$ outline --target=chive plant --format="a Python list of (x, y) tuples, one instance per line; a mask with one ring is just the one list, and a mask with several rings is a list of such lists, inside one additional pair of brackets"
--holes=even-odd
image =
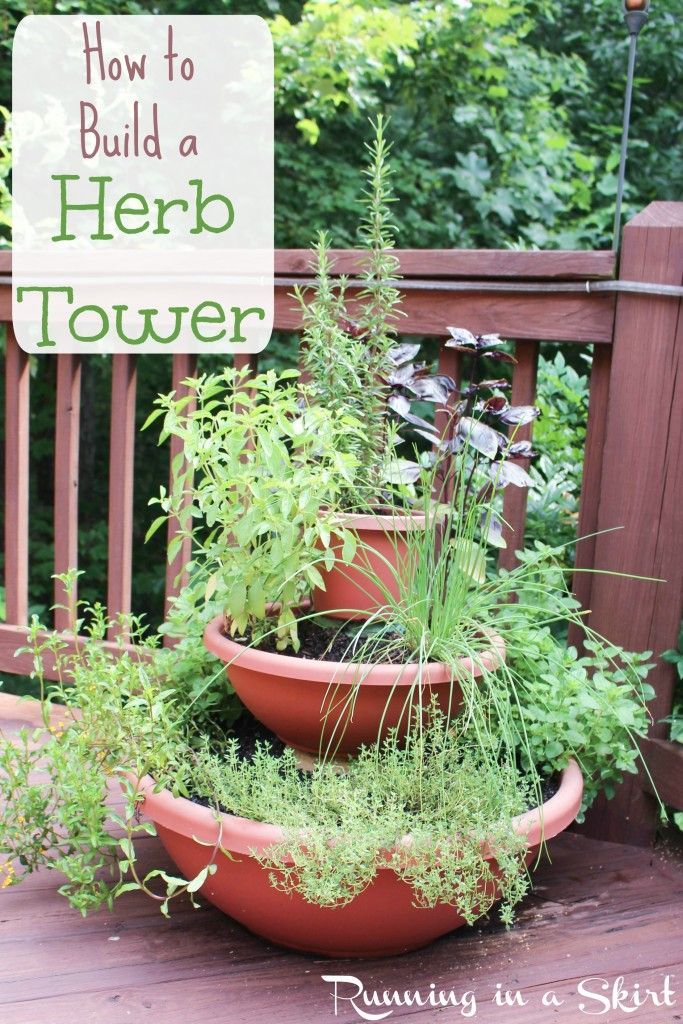
[[(499, 517), (500, 473), (494, 470), (492, 486), (473, 488), (472, 455), (465, 445), (449, 471), (452, 490), (449, 503), (435, 501), (430, 493), (443, 477), (436, 466), (422, 480), (424, 529), (411, 530), (405, 537), (406, 549), (385, 562), (394, 586), (386, 586), (370, 568), (359, 567), (370, 587), (380, 588), (385, 603), (366, 623), (342, 627), (350, 632), (346, 657), (361, 666), (386, 661), (419, 666), (413, 683), (406, 694), (404, 711), (413, 725), (411, 743), (430, 719), (423, 694), (427, 668), (434, 663), (445, 664), (463, 695), (456, 722), (459, 735), (476, 746), (491, 764), (516, 763), (528, 773), (540, 803), (543, 778), (565, 767), (570, 757), (576, 757), (587, 776), (586, 806), (600, 787), (611, 789), (623, 771), (634, 771), (639, 757), (637, 738), (646, 734), (649, 722), (646, 704), (654, 692), (646, 683), (650, 653), (626, 653), (591, 630), (569, 589), (570, 571), (563, 564), (563, 550), (539, 545), (534, 551), (520, 553), (520, 563), (510, 571), (496, 568), (488, 540), (492, 518)], [(350, 720), (363, 673), (347, 700), (336, 735), (321, 754), (332, 756), (344, 722)], [(567, 647), (556, 633), (571, 624), (577, 627), (584, 640), (585, 655)], [(492, 636), (502, 639), (507, 656), (490, 667)], [(557, 692), (573, 696), (576, 709), (558, 706)], [(615, 761), (601, 762), (600, 749), (619, 748)]]

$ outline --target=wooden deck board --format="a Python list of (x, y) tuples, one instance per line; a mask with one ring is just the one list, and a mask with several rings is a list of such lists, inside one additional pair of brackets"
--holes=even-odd
[[(664, 974), (674, 975), (673, 984), (683, 985), (683, 866), (674, 856), (592, 840), (570, 832), (551, 843), (552, 864), (545, 862), (535, 872), (535, 890), (521, 906), (515, 927), (508, 931), (493, 922), (451, 934), (424, 950), (401, 957), (369, 961), (329, 960), (287, 952), (265, 943), (207, 905), (194, 911), (185, 898), (176, 905), (170, 921), (165, 921), (151, 901), (137, 892), (125, 895), (113, 913), (104, 910), (83, 920), (56, 892), (60, 880), (45, 871), (0, 894), (0, 1024), (114, 1024), (163, 1020), (167, 1024), (239, 1024), (333, 1022), (348, 1024), (361, 1019), (352, 1007), (344, 1003), (335, 1018), (331, 986), (321, 980), (323, 974), (354, 975), (370, 990), (440, 989), (475, 992), (478, 1024), (546, 1024), (550, 1021), (571, 1024), (592, 1019), (579, 1010), (578, 981), (596, 975), (610, 982), (622, 974), (627, 984), (660, 989)], [(648, 1003), (629, 1015), (616, 1010), (597, 1018), (608, 1023), (627, 1019), (638, 1024), (669, 1024), (683, 1019), (683, 993), (674, 1008), (657, 1008)], [(445, 1022), (465, 1019), (457, 1008), (412, 1007), (393, 1008), (389, 1021)], [(499, 982), (503, 989), (520, 990), (527, 1003), (524, 1008), (500, 1008), (491, 1003)], [(141, 861), (150, 865), (159, 861), (157, 841), (143, 839)], [(553, 1009), (541, 1006), (541, 996), (551, 989), (564, 1004)], [(19, 716), (8, 709), (3, 723), (18, 728)]]

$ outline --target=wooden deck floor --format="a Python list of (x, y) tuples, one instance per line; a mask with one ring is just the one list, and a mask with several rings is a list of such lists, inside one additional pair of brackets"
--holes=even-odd
[[(332, 961), (290, 953), (268, 945), (209, 907), (177, 906), (171, 920), (166, 922), (148, 899), (134, 892), (123, 897), (114, 913), (102, 912), (83, 920), (56, 892), (60, 880), (45, 872), (0, 893), (0, 1024), (115, 1024), (153, 1021), (168, 1024), (297, 1024), (362, 1021), (352, 1003), (339, 1001), (336, 1017), (332, 986), (321, 975), (351, 975), (369, 992), (419, 990), (427, 999), (431, 989), (475, 994), (476, 1013), (461, 1014), (463, 1007), (365, 1006), (360, 998), (355, 1003), (366, 1013), (390, 1013), (385, 1020), (450, 1022), (471, 1019), (483, 1024), (531, 1024), (634, 1021), (638, 1024), (670, 1024), (683, 1019), (683, 864), (675, 856), (590, 840), (570, 833), (551, 843), (552, 860), (535, 873), (535, 890), (520, 909), (515, 927), (508, 931), (495, 924), (463, 930), (441, 940), (425, 950), (398, 958), (370, 961)], [(622, 975), (626, 989), (661, 991), (665, 976), (671, 976), (675, 1005), (656, 1007), (649, 999), (633, 1012), (606, 1008), (603, 1002), (576, 992), (581, 979), (601, 978), (610, 986)], [(498, 987), (521, 992), (526, 1006), (500, 1007), (493, 1002)], [(150, 838), (142, 858), (159, 860), (155, 840)], [(542, 994), (553, 991), (560, 1006), (542, 1006)], [(586, 982), (589, 991), (602, 993), (597, 980)], [(351, 995), (351, 985), (339, 984), (339, 996)]]

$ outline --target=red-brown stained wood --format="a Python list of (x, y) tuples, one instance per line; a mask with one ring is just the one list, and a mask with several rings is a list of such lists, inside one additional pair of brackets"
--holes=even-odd
[(29, 504), (29, 366), (28, 355), (19, 348), (12, 326), (8, 324), (6, 339), (5, 372), (5, 533), (4, 537), (6, 617), (9, 622), (24, 625), (28, 620), (28, 550)]
[[(253, 390), (249, 384), (250, 379), (258, 372), (258, 353), (250, 354), (235, 354), (234, 359), (234, 366), (237, 371), (246, 371), (246, 375), (241, 382), (237, 391), (248, 396), (253, 396)], [(253, 438), (250, 434), (246, 442), (246, 448), (253, 448)], [(242, 409), (243, 407), (238, 401), (237, 408)]]
[[(321, 975), (358, 975), (368, 992), (438, 990), (475, 993), (478, 1020), (486, 1024), (519, 1020), (527, 1024), (575, 1024), (586, 1015), (579, 1010), (578, 980), (623, 977), (625, 988), (660, 991), (665, 975), (680, 975), (683, 940), (683, 866), (677, 856), (595, 841), (567, 832), (549, 843), (549, 855), (532, 872), (534, 889), (518, 909), (516, 924), (508, 930), (492, 919), (456, 932), (409, 956), (360, 962), (322, 959), (274, 947), (251, 934), (200, 899), (201, 909), (192, 910), (186, 897), (171, 902), (171, 920), (165, 920), (152, 900), (138, 892), (128, 893), (109, 909), (82, 918), (56, 891), (62, 879), (44, 870), (0, 892), (0, 1017), (12, 1024), (72, 1024), (76, 1021), (118, 1024), (122, 1021), (179, 1024), (211, 1022), (313, 1024), (335, 1019), (331, 985)], [(0, 693), (0, 726), (7, 735), (36, 722), (35, 706)], [(436, 1022), (462, 1019), (458, 1007), (435, 1008), (393, 1005), (390, 1021)], [(146, 837), (138, 844), (139, 871), (172, 867), (157, 839)], [(674, 1024), (678, 1009), (655, 1007), (651, 1000), (626, 1018), (637, 1024)], [(523, 993), (525, 1008), (499, 1009), (492, 1002), (497, 987)], [(348, 1024), (359, 1018), (353, 1009), (340, 1002), (338, 1019)], [(559, 1007), (542, 1006), (542, 994), (551, 990), (558, 994)], [(121, 797), (111, 790), (111, 806), (119, 806)], [(589, 1009), (601, 1009), (599, 1002), (583, 999)], [(603, 1015), (608, 1024), (617, 1017)]]
[[(609, 394), (611, 361), (611, 346), (595, 346), (591, 370), (588, 414), (578, 530), (577, 535), (580, 539), (577, 545), (575, 563), (577, 570), (573, 578), (573, 592), (583, 609), (589, 609), (592, 574), (584, 570), (593, 566), (594, 561), (600, 492), (600, 484)], [(577, 628), (572, 626), (569, 631), (569, 642), (574, 645), (580, 644), (581, 634)]]
[(0, 284), (0, 323), (10, 322), (12, 318), (12, 288), (8, 285)]
[(258, 369), (258, 353), (242, 354), (236, 353), (233, 358), (234, 360), (234, 365), (237, 370), (248, 370), (250, 375), (257, 373)]
[[(470, 277), (556, 279), (609, 278), (615, 274), (616, 256), (612, 251), (576, 251), (566, 250), (544, 251), (478, 250), (436, 249), (432, 250), (400, 249), (395, 252), (399, 260), (400, 272), (404, 277)], [(314, 270), (310, 267), (313, 254), (310, 250), (291, 249), (275, 251), (275, 275), (314, 276)], [(362, 272), (365, 255), (359, 250), (330, 250), (334, 274), (356, 275)]]
[(249, 379), (253, 376), (258, 373), (259, 357), (258, 353), (242, 354), (236, 353), (233, 358), (234, 368), (240, 372), (246, 371), (246, 376), (240, 385), (239, 390), (249, 392)]
[[(131, 611), (134, 461), (136, 377), (136, 366), (134, 357), (126, 354), (112, 356), (112, 387), (111, 396), (108, 535), (108, 589), (107, 606), (110, 617)], [(111, 628), (110, 639), (117, 633), (117, 628)]]
[[(663, 579), (663, 584), (599, 574), (592, 578), (590, 626), (611, 640), (631, 650), (652, 650), (657, 655), (676, 644), (683, 603), (683, 560), (680, 555), (683, 527), (683, 303), (679, 300), (647, 295), (620, 295), (617, 306), (597, 524), (598, 530), (621, 529), (598, 536), (595, 543), (595, 568), (601, 571), (627, 573)], [(683, 204), (653, 203), (625, 227), (620, 275), (624, 279), (680, 285), (683, 281)], [(632, 841), (649, 842), (654, 824), (652, 801), (642, 793), (642, 780), (635, 778), (626, 782), (592, 825), (601, 835), (618, 834)], [(650, 708), (654, 720), (652, 736), (665, 737), (668, 726), (661, 720), (670, 710), (675, 677), (673, 666), (659, 661), (650, 678), (658, 693)]]
[(657, 793), (663, 803), (677, 810), (683, 811), (683, 744), (662, 739), (650, 738), (640, 741), (640, 748), (648, 766), (649, 775), (643, 774), (643, 784), (646, 790), (653, 795)]
[[(402, 309), (405, 314), (400, 321), (401, 334), (448, 337), (448, 325), (466, 323), (474, 333), (496, 333), (520, 339), (607, 343), (611, 341), (615, 301), (614, 294), (594, 293), (513, 293), (455, 292), (415, 288), (403, 292)], [(290, 296), (291, 286), (276, 285), (274, 329), (297, 330), (301, 329), (301, 315)], [(348, 306), (353, 316), (353, 300)]]
[[(191, 559), (191, 539), (184, 538), (178, 551), (173, 560), (167, 563), (165, 586), (165, 616), (169, 614), (170, 603), (187, 581), (186, 567)], [(196, 373), (197, 357), (192, 354), (176, 354), (172, 361), (172, 388), (176, 393), (176, 397), (181, 398), (189, 392), (187, 386), (182, 384), (183, 380), (192, 376)], [(170, 441), (169, 491), (172, 487), (174, 461), (182, 451), (182, 441), (174, 435)], [(167, 524), (167, 548), (177, 533), (178, 525), (176, 518), (171, 518)], [(164, 637), (164, 645), (170, 645), (172, 638)], [(187, 413), (197, 405), (193, 402), (186, 409)]]
[[(15, 657), (15, 652), (21, 648), (25, 647), (28, 641), (28, 631), (26, 627), (13, 625), (8, 623), (0, 623), (0, 670), (28, 676), (33, 670), (33, 656), (29, 653), (23, 653)], [(143, 648), (124, 643), (105, 641), (104, 645), (105, 649), (116, 656), (126, 651), (135, 655), (143, 660), (147, 660), (151, 655)], [(49, 654), (46, 657), (46, 679), (58, 679), (53, 660)], [(67, 645), (67, 653), (73, 652), (75, 648), (75, 641), (70, 634), (65, 634), (64, 639)], [(40, 632), (39, 640), (45, 639), (48, 634)]]
[(299, 379), (302, 384), (310, 384), (312, 377), (310, 371), (306, 368), (305, 361), (307, 345), (302, 336), (300, 334), (299, 339), (299, 344), (297, 360), (297, 368), (299, 369), (300, 377)]
[[(79, 356), (71, 354), (57, 355), (57, 380), (55, 430), (54, 548), (54, 574), (61, 574), (78, 567), (78, 511), (81, 362)], [(61, 631), (69, 628), (75, 617), (75, 602), (70, 607), (55, 607), (55, 628)], [(61, 581), (55, 580), (54, 589), (54, 604), (67, 606), (67, 596)], [(72, 602), (77, 601), (77, 591), (75, 587), (72, 593)]]
[[(511, 569), (518, 563), (514, 553), (524, 547), (524, 532), (528, 494), (527, 489), (509, 485), (504, 491), (503, 516), (506, 523), (503, 534), (508, 546), (500, 551), (499, 564), (502, 568)], [(537, 342), (517, 341), (515, 347), (516, 365), (513, 371), (511, 398), (511, 405), (533, 405), (535, 401), (539, 347)], [(533, 422), (515, 429), (514, 441), (531, 440), (533, 433)], [(530, 462), (526, 460), (519, 460), (519, 465), (528, 470)]]

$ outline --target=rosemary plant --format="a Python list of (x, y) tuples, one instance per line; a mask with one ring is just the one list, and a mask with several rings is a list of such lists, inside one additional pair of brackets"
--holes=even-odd
[(385, 480), (385, 466), (392, 449), (392, 436), (387, 415), (387, 404), (391, 391), (384, 379), (389, 359), (388, 354), (395, 344), (400, 296), (397, 286), (399, 264), (394, 252), (394, 230), (390, 221), (390, 207), (395, 200), (390, 183), (391, 171), (388, 160), (390, 147), (385, 136), (385, 124), (381, 114), (376, 121), (374, 141), (368, 145), (369, 161), (365, 170), (366, 184), (363, 195), (364, 211), (358, 236), (366, 254), (360, 276), (360, 288), (351, 299), (348, 278), (334, 278), (327, 233), (321, 231), (314, 247), (315, 286), (310, 301), (306, 289), (296, 287), (295, 295), (302, 308), (304, 364), (310, 378), (314, 401), (335, 414), (345, 412), (364, 422), (364, 436), (361, 444), (356, 437), (349, 438), (348, 449), (358, 460), (360, 465), (346, 503), (351, 506), (378, 503)]

